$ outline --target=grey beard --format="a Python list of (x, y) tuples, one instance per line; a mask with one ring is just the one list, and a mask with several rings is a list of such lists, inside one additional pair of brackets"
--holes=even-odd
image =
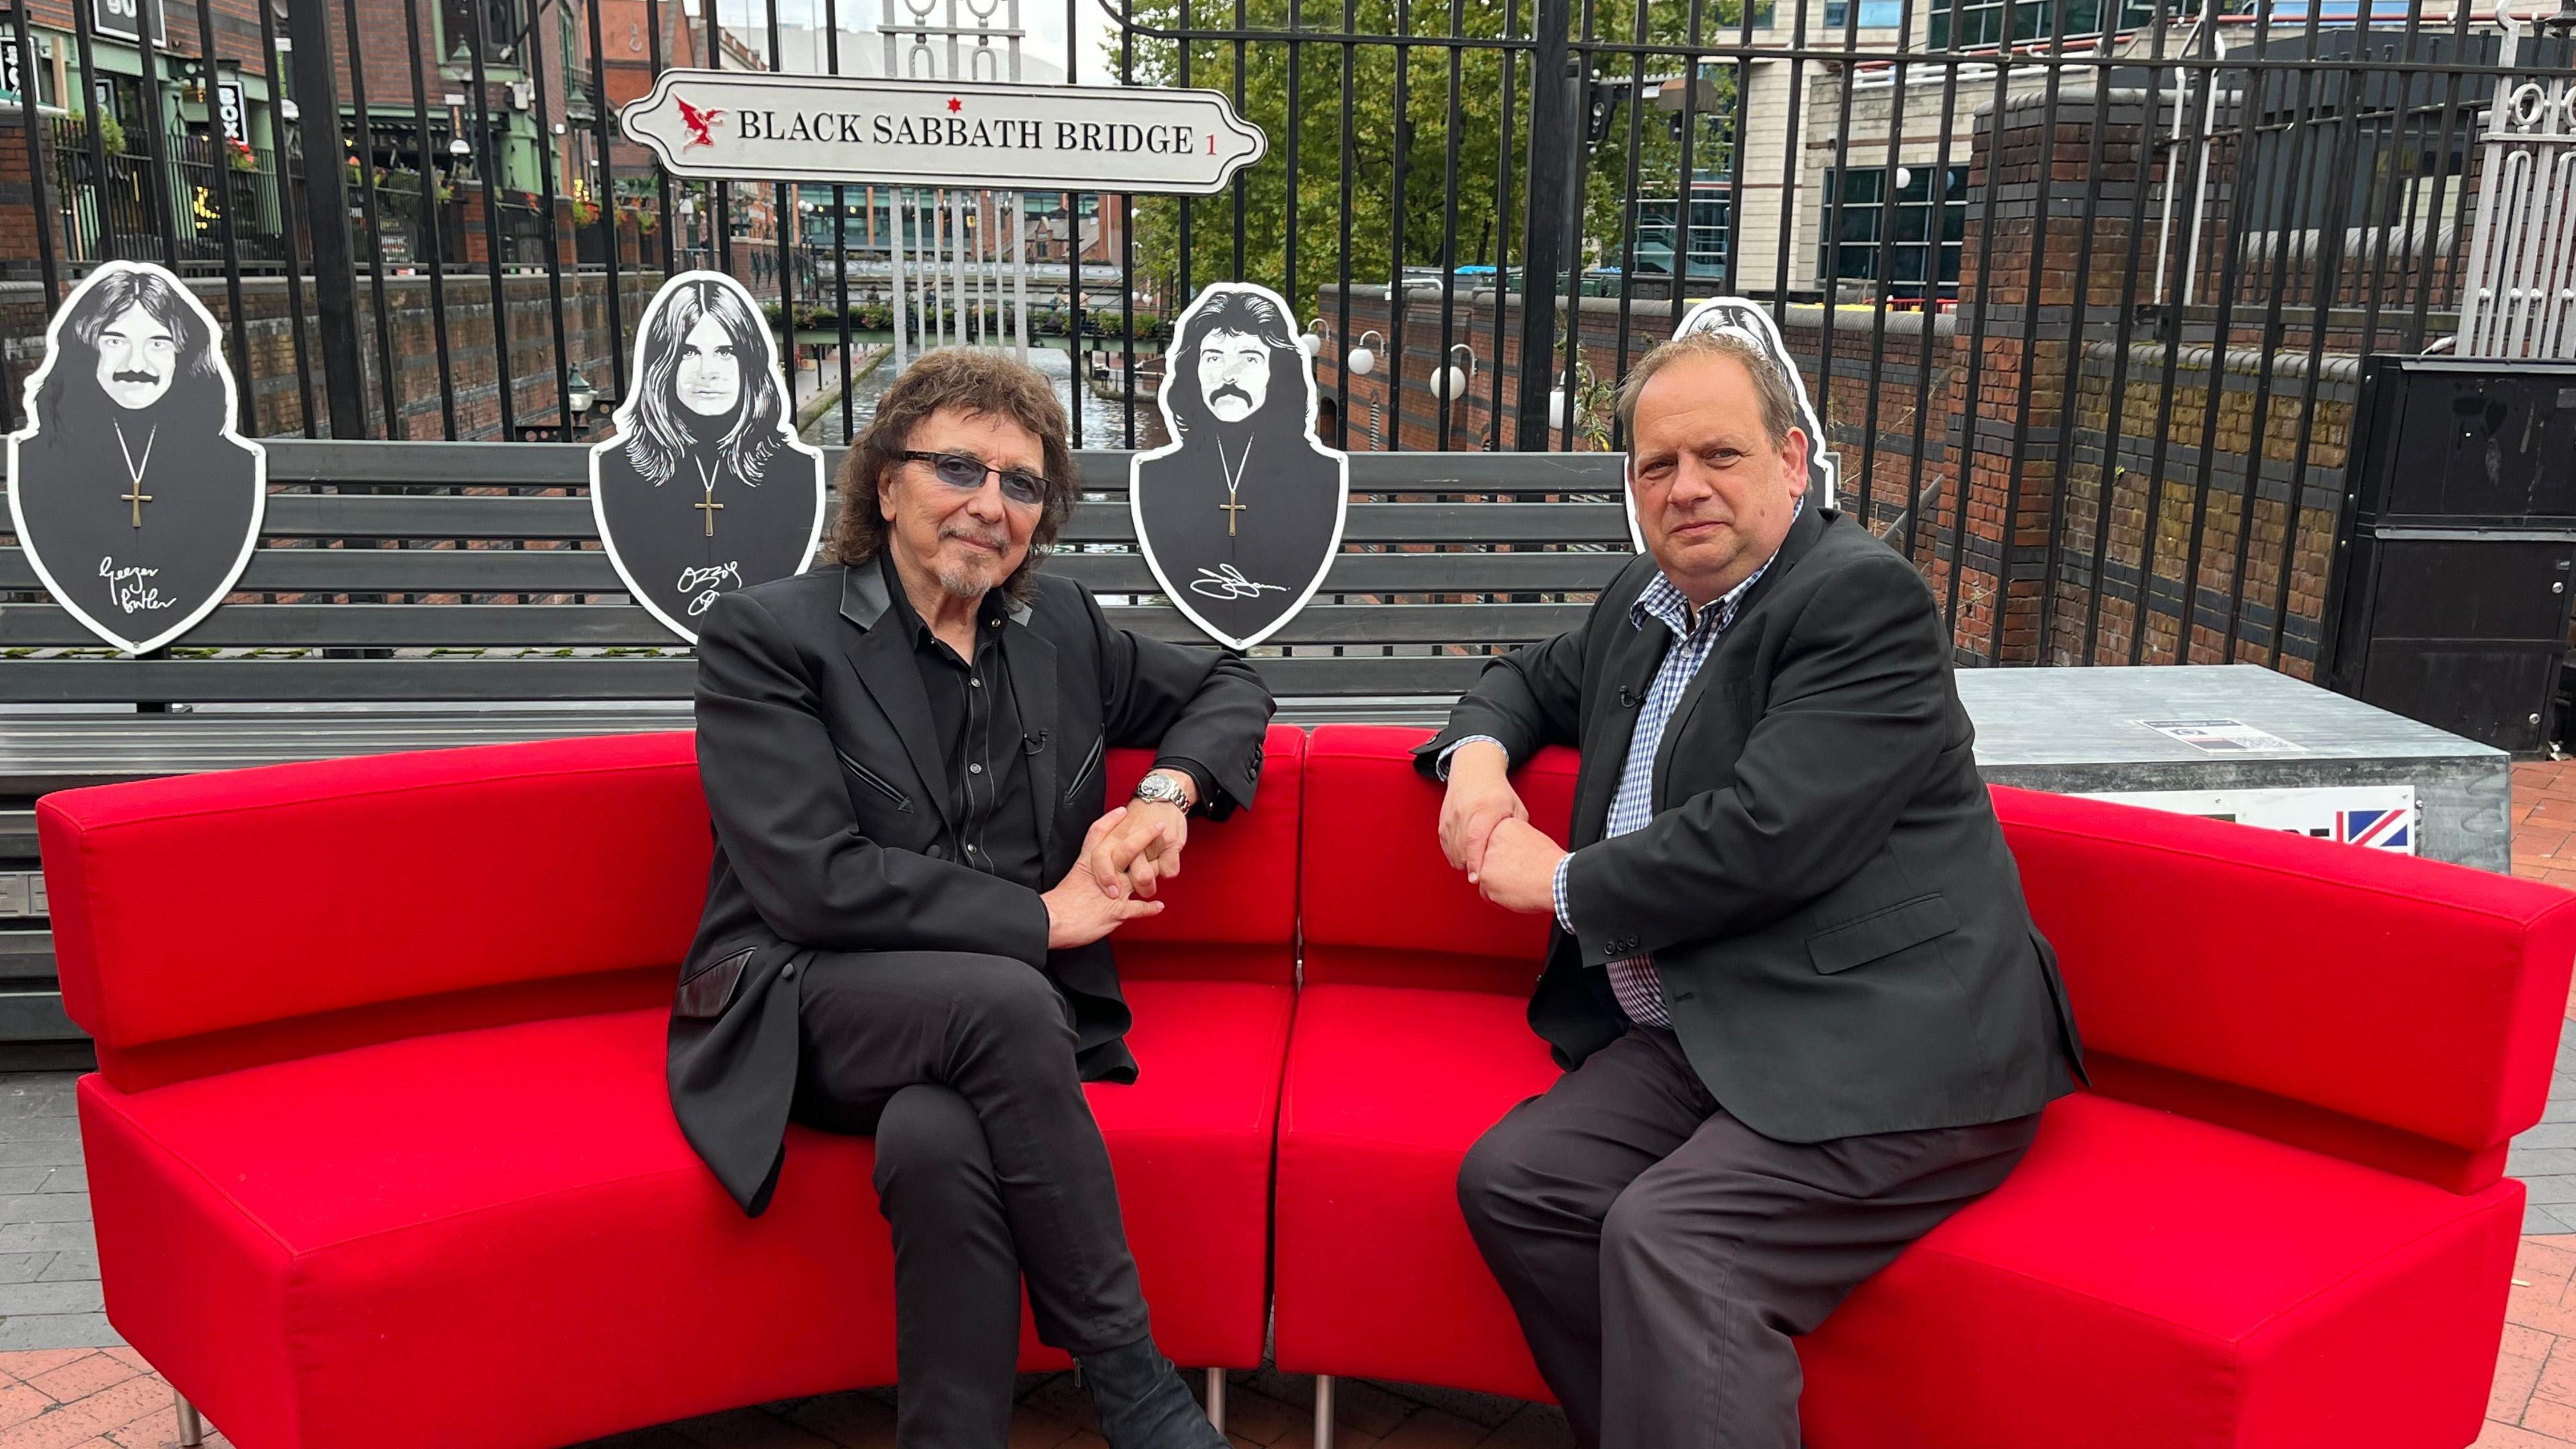
[(966, 599), (978, 599), (992, 587), (979, 571), (969, 566), (956, 566), (934, 570), (934, 576), (942, 590), (953, 598)]

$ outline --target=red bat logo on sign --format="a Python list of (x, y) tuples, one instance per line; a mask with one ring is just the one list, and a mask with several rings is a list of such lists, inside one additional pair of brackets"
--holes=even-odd
[(683, 121), (691, 135), (683, 147), (713, 146), (710, 126), (725, 113), (722, 109), (710, 109), (702, 111), (692, 106), (686, 100), (673, 95)]

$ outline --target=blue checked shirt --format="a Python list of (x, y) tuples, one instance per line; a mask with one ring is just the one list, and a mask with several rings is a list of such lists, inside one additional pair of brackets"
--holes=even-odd
[[(1641, 829), (1651, 818), (1651, 777), (1662, 734), (1681, 698), (1736, 615), (1742, 600), (1776, 561), (1777, 553), (1693, 620), (1686, 595), (1659, 572), (1630, 607), (1630, 626), (1642, 630), (1650, 616), (1675, 636), (1640, 707), (1617, 790), (1607, 816), (1604, 840)], [(1667, 1028), (1673, 1025), (1651, 955), (1642, 954), (1610, 962), (1606, 968), (1617, 1000), (1631, 1022)], [(1558, 924), (1571, 934), (1574, 930), (1566, 899), (1571, 853), (1560, 859), (1553, 881), (1553, 909)], [(1443, 753), (1440, 773), (1446, 777), (1448, 757), (1465, 744), (1488, 735), (1462, 738)], [(1793, 512), (1792, 525), (1803, 511), (1803, 497)]]

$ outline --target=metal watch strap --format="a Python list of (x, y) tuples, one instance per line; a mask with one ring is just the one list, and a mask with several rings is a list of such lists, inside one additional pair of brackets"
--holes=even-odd
[(1146, 774), (1140, 781), (1132, 798), (1139, 800), (1173, 804), (1186, 810), (1190, 808), (1189, 794), (1186, 788), (1166, 772), (1154, 771)]

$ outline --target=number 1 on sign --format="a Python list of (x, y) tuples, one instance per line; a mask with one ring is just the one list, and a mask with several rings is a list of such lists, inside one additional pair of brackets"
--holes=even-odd
[(1208, 147), (1208, 154), (1212, 156), (1216, 154), (1215, 149), (1215, 139), (1213, 133), (1208, 133), (1207, 137)]

